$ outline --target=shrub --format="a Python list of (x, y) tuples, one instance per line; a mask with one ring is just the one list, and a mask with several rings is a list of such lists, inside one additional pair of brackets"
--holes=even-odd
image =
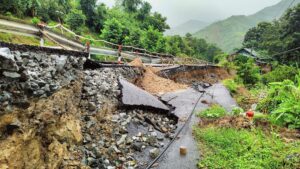
[(295, 128), (300, 129), (300, 75), (298, 75), (297, 78), (298, 82), (298, 86), (293, 82), (290, 80), (285, 80), (282, 82), (275, 82), (270, 84), (267, 97), (261, 101), (258, 105), (258, 109), (264, 112), (269, 112), (271, 120), (276, 124), (286, 126), (290, 128)]
[(37, 25), (39, 22), (40, 24), (40, 19), (39, 19), (36, 17), (35, 17), (31, 19), (32, 24)]
[(83, 26), (84, 26), (86, 19), (85, 15), (83, 14), (81, 10), (77, 10), (75, 9), (73, 10), (68, 14), (66, 18), (66, 22), (70, 27), (73, 30), (77, 33), (80, 34)]
[(262, 80), (264, 84), (268, 84), (272, 82), (280, 82), (286, 80), (290, 80), (295, 82), (296, 78), (296, 76), (298, 72), (297, 68), (292, 67), (284, 65), (278, 65), (274, 70), (262, 76)]
[(199, 117), (206, 118), (216, 119), (217, 118), (224, 117), (227, 113), (227, 111), (222, 107), (218, 105), (213, 105), (213, 106), (199, 113), (198, 114)]
[(238, 107), (234, 107), (231, 112), (232, 115), (237, 116), (245, 112), (242, 108)]
[(223, 83), (224, 85), (230, 92), (231, 93), (233, 94), (237, 92), (238, 86), (238, 84), (232, 79), (225, 79), (227, 80), (223, 80)]
[(260, 71), (259, 67), (255, 64), (254, 59), (248, 59), (246, 63), (241, 63), (238, 68), (237, 70), (237, 74), (242, 80), (245, 85), (249, 87), (253, 87), (255, 84), (259, 83), (261, 78)]

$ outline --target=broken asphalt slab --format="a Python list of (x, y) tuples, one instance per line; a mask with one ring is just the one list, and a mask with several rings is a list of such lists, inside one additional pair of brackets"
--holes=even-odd
[(124, 79), (120, 78), (119, 80), (119, 84), (121, 89), (121, 102), (126, 106), (132, 106), (149, 109), (155, 109), (160, 110), (165, 112), (169, 112), (170, 108), (167, 106), (154, 96), (147, 92), (141, 89), (129, 82)]

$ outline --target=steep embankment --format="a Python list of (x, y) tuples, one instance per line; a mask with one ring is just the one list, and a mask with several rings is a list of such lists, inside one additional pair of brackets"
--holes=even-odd
[[(231, 52), (234, 48), (238, 48), (242, 46), (243, 39), (247, 31), (251, 28), (255, 26), (260, 22), (265, 21), (271, 21), (274, 19), (278, 18), (286, 11), (289, 6), (294, 0), (283, 0), (276, 5), (265, 8), (258, 12), (252, 15), (247, 16), (241, 15), (237, 16), (233, 16), (221, 21), (216, 22), (199, 31), (194, 34), (195, 37), (203, 38), (207, 40), (208, 42), (217, 44), (220, 48), (227, 52)], [(293, 3), (293, 7), (300, 2), (300, 0), (297, 0)]]
[(147, 108), (143, 110), (143, 106), (129, 107), (124, 106), (120, 100), (123, 93), (118, 81), (119, 77), (130, 81), (134, 81), (142, 76), (143, 70), (133, 67), (105, 68), (100, 67), (94, 70), (84, 69), (85, 53), (72, 52), (21, 45), (8, 45), (1, 42), (1, 46), (9, 46), (9, 50), (1, 48), (0, 57), (0, 142), (1, 149), (0, 158), (0, 168), (23, 168), (27, 169), (36, 168), (101, 168), (124, 167), (145, 168), (148, 162), (155, 158), (158, 154), (173, 137), (176, 126), (176, 118), (160, 111)]

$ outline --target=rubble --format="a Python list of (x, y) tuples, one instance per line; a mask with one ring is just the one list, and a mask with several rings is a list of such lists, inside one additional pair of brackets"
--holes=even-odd
[[(112, 68), (103, 68), (92, 70), (83, 70), (85, 57), (75, 57), (70, 55), (27, 51), (12, 51), (4, 50), (4, 55), (0, 52), (0, 74), (5, 76), (0, 76), (0, 144), (2, 151), (0, 155), (0, 168), (64, 168), (112, 168), (138, 168), (151, 160), (151, 155), (145, 156), (151, 149), (157, 149), (154, 153), (161, 151), (172, 138), (177, 128), (177, 120), (175, 116), (152, 109), (143, 109), (149, 105), (149, 100), (141, 102), (143, 106), (137, 106), (129, 108), (120, 103), (120, 98), (124, 93), (124, 85), (120, 88), (118, 79), (122, 78), (124, 83), (129, 84), (131, 90), (138, 90), (146, 99), (151, 98), (152, 106), (168, 113), (169, 108), (155, 97), (136, 87), (129, 82), (135, 83), (142, 75), (144, 71), (139, 68), (126, 67)], [(12, 67), (7, 67), (2, 64), (10, 62)], [(134, 101), (143, 101), (139, 99)]]

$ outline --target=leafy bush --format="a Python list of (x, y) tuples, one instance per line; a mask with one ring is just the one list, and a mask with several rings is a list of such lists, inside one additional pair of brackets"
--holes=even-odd
[(250, 87), (252, 87), (259, 82), (260, 82), (261, 78), (260, 71), (259, 67), (255, 64), (254, 59), (248, 59), (246, 63), (244, 63), (240, 64), (237, 70), (237, 74), (242, 80), (244, 84)]
[(263, 74), (262, 80), (264, 84), (268, 84), (272, 82), (280, 82), (288, 79), (295, 82), (296, 78), (296, 76), (298, 72), (297, 68), (292, 67), (290, 66), (282, 65), (278, 65), (274, 70), (264, 75)]
[(298, 75), (297, 78), (298, 82), (298, 86), (293, 82), (289, 80), (285, 80), (282, 82), (275, 82), (270, 84), (267, 97), (260, 102), (258, 106), (258, 109), (264, 112), (269, 112), (271, 118), (273, 122), (277, 124), (286, 126), (290, 128), (296, 128), (300, 129), (300, 75)]
[(80, 34), (81, 32), (81, 30), (85, 23), (86, 19), (85, 15), (83, 14), (81, 10), (78, 10), (74, 9), (67, 15), (66, 19), (66, 23), (70, 26), (70, 28), (73, 30), (77, 33)]
[(245, 129), (210, 127), (205, 128), (197, 128), (194, 130), (196, 139), (200, 144), (201, 151), (204, 155), (198, 164), (198, 168), (202, 169), (222, 169), (220, 168), (229, 169), (277, 169), (281, 168), (290, 169), (298, 168), (300, 164), (299, 154), (300, 150), (300, 142), (290, 143), (287, 144), (275, 134), (266, 134), (260, 129), (255, 129), (250, 131)]
[(226, 115), (227, 113), (227, 111), (222, 107), (218, 105), (213, 105), (213, 106), (199, 113), (198, 114), (199, 117), (206, 118), (211, 118), (213, 119), (222, 117)]
[(236, 116), (241, 114), (245, 112), (242, 108), (238, 107), (234, 107), (231, 112), (231, 114)]
[(37, 25), (39, 22), (40, 24), (40, 19), (39, 19), (36, 17), (35, 17), (31, 19), (32, 24)]
[(231, 92), (229, 93), (236, 93), (238, 88), (238, 84), (232, 79), (225, 79), (227, 80), (223, 80), (223, 83), (226, 88)]

